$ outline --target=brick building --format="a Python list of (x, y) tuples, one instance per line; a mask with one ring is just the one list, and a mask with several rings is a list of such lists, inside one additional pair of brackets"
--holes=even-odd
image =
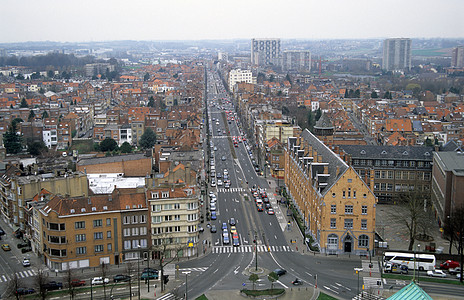
[(127, 154), (129, 155), (124, 155), (82, 159), (78, 161), (76, 166), (77, 170), (81, 171), (87, 174), (95, 173), (122, 173), (126, 177), (140, 177), (152, 174), (152, 157), (148, 156), (145, 154)]

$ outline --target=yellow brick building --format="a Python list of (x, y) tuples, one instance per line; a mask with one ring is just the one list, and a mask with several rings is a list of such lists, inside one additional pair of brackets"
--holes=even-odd
[(375, 222), (375, 207), (377, 199), (371, 190), (357, 174), (353, 168), (349, 166), (310, 132), (306, 128), (299, 137), (289, 138), (285, 151), (285, 183), (287, 191), (297, 209), (304, 218), (306, 233), (312, 235), (319, 246), (320, 252), (329, 254), (348, 253), (359, 255), (365, 255), (373, 250), (374, 246)]

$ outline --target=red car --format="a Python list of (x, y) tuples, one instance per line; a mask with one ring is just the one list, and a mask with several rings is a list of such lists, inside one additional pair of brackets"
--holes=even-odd
[(73, 279), (71, 282), (71, 286), (76, 287), (83, 286), (85, 285), (85, 281), (83, 280)]
[(460, 266), (459, 262), (457, 262), (452, 260), (448, 260), (440, 264), (440, 268), (443, 269), (445, 269), (456, 268)]

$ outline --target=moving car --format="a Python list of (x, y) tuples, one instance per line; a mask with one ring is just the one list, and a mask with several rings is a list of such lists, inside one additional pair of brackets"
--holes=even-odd
[(2, 244), (1, 248), (5, 251), (11, 251), (11, 249), (9, 245), (10, 244)]
[(91, 282), (92, 285), (104, 284), (105, 282), (105, 284), (109, 283), (109, 279), (108, 278), (98, 277), (94, 277)]
[(431, 270), (427, 271), (427, 276), (435, 277), (439, 277), (444, 278), (447, 276), (444, 272), (445, 271), (439, 270)]
[(237, 233), (237, 231), (236, 226), (231, 226), (231, 230), (230, 228), (231, 233)]
[(120, 274), (113, 276), (113, 281), (116, 282), (123, 282), (130, 281), (131, 277), (128, 275)]
[(35, 293), (35, 290), (32, 288), (17, 288), (15, 292), (16, 295), (24, 295), (31, 294)]
[(279, 277), (286, 274), (288, 272), (284, 269), (277, 268), (279, 269), (275, 269), (273, 272), (277, 274)]
[(28, 247), (25, 247), (21, 249), (22, 254), (23, 253), (26, 253), (32, 251), (32, 249), (29, 245)]
[(224, 161), (226, 160), (226, 157), (224, 156), (222, 156), (221, 160)]
[(216, 233), (217, 231), (216, 226), (215, 225), (211, 225), (210, 232), (212, 233)]
[(22, 265), (25, 267), (27, 267), (31, 265), (30, 260), (28, 258), (24, 258), (22, 262)]
[(216, 220), (217, 219), (217, 215), (215, 211), (212, 211), (211, 214), (211, 220)]
[(147, 279), (158, 279), (158, 272), (143, 272), (140, 278), (144, 280)]
[(216, 211), (216, 206), (213, 202), (210, 207), (211, 212), (212, 211)]
[(53, 281), (46, 283), (41, 286), (46, 290), (58, 290), (63, 288), (63, 286), (61, 282), (60, 282)]
[(448, 271), (449, 273), (453, 275), (456, 274), (460, 273), (461, 269), (460, 267), (455, 267), (457, 268), (450, 268)]
[(270, 215), (274, 215), (275, 213), (273, 208), (272, 207), (268, 209), (268, 214)]
[(448, 260), (440, 264), (440, 269), (445, 269), (456, 268), (460, 266), (459, 262), (451, 260)]
[(217, 183), (218, 186), (222, 186), (223, 184), (222, 180), (218, 180)]
[(235, 226), (236, 224), (235, 218), (231, 218), (229, 221), (229, 223), (231, 226)]
[(222, 229), (223, 231), (227, 231), (228, 228), (227, 223), (222, 223)]
[(229, 244), (230, 242), (229, 236), (228, 235), (224, 235), (223, 238), (223, 244)]

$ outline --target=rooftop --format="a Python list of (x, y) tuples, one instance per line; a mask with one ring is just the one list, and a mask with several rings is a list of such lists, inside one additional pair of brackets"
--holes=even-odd
[(352, 156), (352, 158), (358, 158), (362, 159), (371, 158), (399, 160), (405, 159), (426, 160), (432, 161), (433, 147), (415, 146), (388, 146), (366, 145), (341, 145), (340, 147), (343, 151)]

